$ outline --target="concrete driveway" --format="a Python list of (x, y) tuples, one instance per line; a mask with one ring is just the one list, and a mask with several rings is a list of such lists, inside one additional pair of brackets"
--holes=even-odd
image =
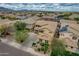
[(30, 31), (29, 36), (23, 44), (23, 46), (30, 47), (28, 48), (32, 47), (32, 43), (38, 40), (37, 39), (37, 38), (35, 33), (31, 32)]

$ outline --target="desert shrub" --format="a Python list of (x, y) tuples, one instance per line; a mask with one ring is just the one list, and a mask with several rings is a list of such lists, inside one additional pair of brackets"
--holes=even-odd
[(22, 43), (27, 39), (28, 35), (27, 31), (26, 30), (22, 30), (20, 31), (16, 31), (15, 36), (15, 38), (18, 43)]
[(62, 41), (57, 39), (54, 39), (52, 43), (52, 50), (51, 55), (56, 56), (63, 55), (65, 50), (65, 49), (64, 45)]
[(14, 26), (16, 30), (24, 30), (26, 27), (26, 23), (19, 21), (17, 21), (14, 25)]

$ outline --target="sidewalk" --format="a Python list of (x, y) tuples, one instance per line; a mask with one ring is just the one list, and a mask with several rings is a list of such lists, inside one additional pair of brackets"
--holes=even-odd
[(39, 52), (36, 52), (31, 48), (26, 47), (19, 44), (13, 41), (9, 41), (8, 39), (1, 39), (1, 42), (11, 46), (21, 50), (32, 54), (36, 56), (46, 56), (46, 55), (38, 53)]

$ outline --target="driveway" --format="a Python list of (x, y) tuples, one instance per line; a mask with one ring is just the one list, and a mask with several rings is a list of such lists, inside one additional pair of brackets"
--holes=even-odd
[(36, 34), (31, 32), (30, 31), (29, 36), (23, 44), (23, 46), (30, 47), (32, 47), (32, 43), (36, 41), (37, 39)]

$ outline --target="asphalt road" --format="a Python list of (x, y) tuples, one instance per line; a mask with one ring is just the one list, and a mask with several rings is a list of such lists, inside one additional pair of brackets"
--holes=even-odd
[(32, 56), (34, 55), (27, 52), (22, 51), (13, 47), (0, 42), (0, 56)]

